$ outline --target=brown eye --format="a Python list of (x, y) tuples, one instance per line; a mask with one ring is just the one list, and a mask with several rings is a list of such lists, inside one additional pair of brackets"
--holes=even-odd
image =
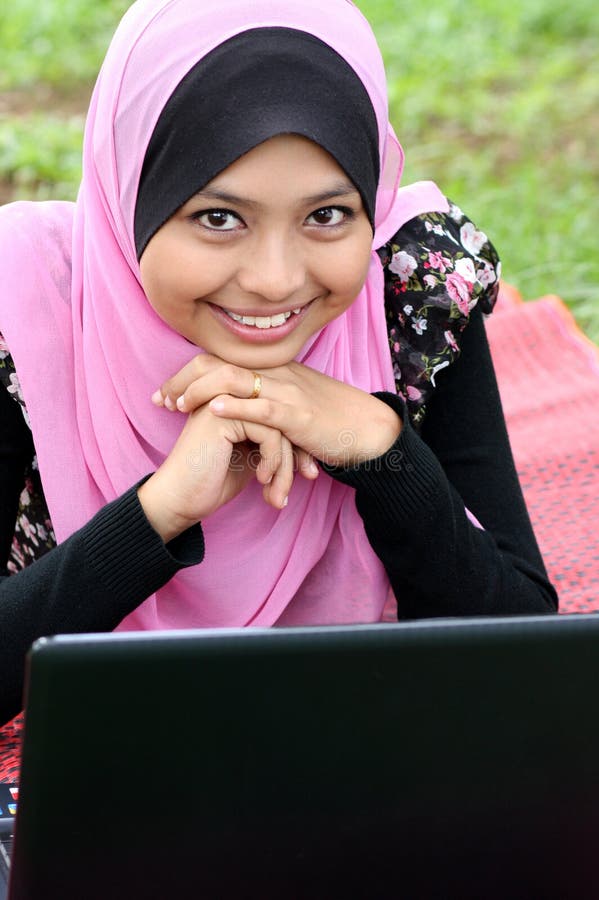
[(222, 209), (214, 209), (195, 214), (194, 219), (206, 228), (211, 230), (226, 231), (231, 231), (236, 229), (243, 224), (238, 216), (233, 211)]
[(352, 211), (341, 207), (326, 207), (317, 210), (310, 215), (307, 219), (308, 224), (314, 224), (320, 226), (328, 226), (330, 227), (342, 224), (342, 223), (352, 216)]

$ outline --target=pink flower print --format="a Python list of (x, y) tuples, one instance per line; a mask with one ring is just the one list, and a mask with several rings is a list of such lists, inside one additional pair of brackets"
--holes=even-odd
[(487, 262), (485, 262), (484, 267), (477, 270), (477, 279), (484, 289), (488, 287), (488, 286), (496, 281), (496, 275), (494, 267)]
[(392, 255), (392, 259), (388, 267), (390, 271), (397, 275), (402, 282), (407, 282), (416, 269), (418, 264), (416, 259), (412, 256), (404, 251), (400, 251)]
[(7, 344), (2, 335), (0, 333), (0, 360), (4, 359), (10, 355), (10, 352)]
[(458, 351), (459, 347), (454, 335), (449, 329), (444, 332), (444, 337), (446, 342), (450, 347), (453, 351)]
[(10, 373), (10, 384), (7, 388), (8, 392), (12, 394), (16, 394), (20, 399), (21, 395), (21, 391), (19, 381), (16, 373)]
[(24, 417), (29, 427), (31, 427), (24, 403), (24, 399), (22, 393), (20, 384), (16, 373), (10, 373), (10, 385), (6, 387), (9, 393), (15, 395), (21, 406)]
[(430, 267), (444, 273), (451, 264), (451, 260), (443, 256), (442, 251), (438, 251), (429, 253), (428, 260)]
[(455, 261), (454, 270), (467, 282), (473, 285), (477, 278), (475, 268), (472, 259), (465, 257)]
[(466, 222), (460, 229), (460, 240), (467, 252), (476, 257), (483, 246), (487, 241), (487, 237), (485, 233), (476, 229), (472, 222)]
[(424, 334), (422, 333), (427, 330), (427, 320), (422, 317), (418, 318), (412, 317), (412, 327), (418, 335)]
[(442, 236), (444, 233), (443, 227), (439, 224), (434, 224), (427, 220), (426, 219), (425, 223), (425, 229), (428, 233), (432, 232), (438, 235)]
[(429, 273), (423, 277), (423, 281), (427, 287), (432, 289), (438, 284), (438, 280), (436, 276)]
[(419, 400), (422, 396), (422, 392), (417, 388), (411, 385), (407, 385), (407, 391), (408, 399), (414, 401)]
[(406, 304), (403, 308), (403, 310), (406, 315), (410, 315), (413, 311), (413, 306), (409, 304)]
[[(25, 567), (25, 558), (21, 548), (16, 538), (12, 541), (11, 552), (11, 556), (14, 561), (11, 567), (10, 562), (7, 568), (11, 571), (16, 571)], [(18, 566), (13, 566), (15, 562)]]
[(37, 541), (36, 528), (28, 519), (24, 514), (19, 517), (18, 522), (20, 528), (25, 537), (31, 540), (36, 547), (39, 546), (39, 542)]
[(458, 222), (464, 218), (464, 215), (460, 207), (454, 204), (450, 204), (449, 211), (449, 216), (453, 221)]
[(456, 304), (460, 312), (465, 315), (468, 314), (470, 308), (469, 305), (471, 287), (460, 274), (454, 272), (449, 275), (446, 280), (446, 286), (448, 294)]

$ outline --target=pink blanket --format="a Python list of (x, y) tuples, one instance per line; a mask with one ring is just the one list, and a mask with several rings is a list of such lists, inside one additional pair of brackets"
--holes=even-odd
[(496, 312), (487, 320), (487, 328), (517, 467), (535, 530), (549, 573), (559, 593), (561, 613), (599, 610), (599, 349), (581, 333), (563, 302), (558, 297), (548, 296), (524, 304), (514, 289), (503, 287)]

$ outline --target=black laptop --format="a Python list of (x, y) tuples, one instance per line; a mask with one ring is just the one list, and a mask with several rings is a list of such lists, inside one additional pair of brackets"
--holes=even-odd
[(543, 900), (599, 896), (599, 616), (457, 620), (400, 625), (128, 634), (62, 637), (38, 641), (30, 655), (26, 730), (9, 900), (127, 900), (221, 898), (455, 898)]

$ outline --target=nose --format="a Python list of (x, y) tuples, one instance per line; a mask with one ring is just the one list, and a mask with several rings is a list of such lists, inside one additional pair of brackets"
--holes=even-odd
[(237, 278), (240, 288), (248, 294), (254, 294), (274, 304), (280, 304), (300, 290), (306, 282), (306, 268), (302, 255), (294, 241), (286, 239), (279, 234), (272, 234), (255, 241), (247, 250), (247, 255), (239, 269)]

